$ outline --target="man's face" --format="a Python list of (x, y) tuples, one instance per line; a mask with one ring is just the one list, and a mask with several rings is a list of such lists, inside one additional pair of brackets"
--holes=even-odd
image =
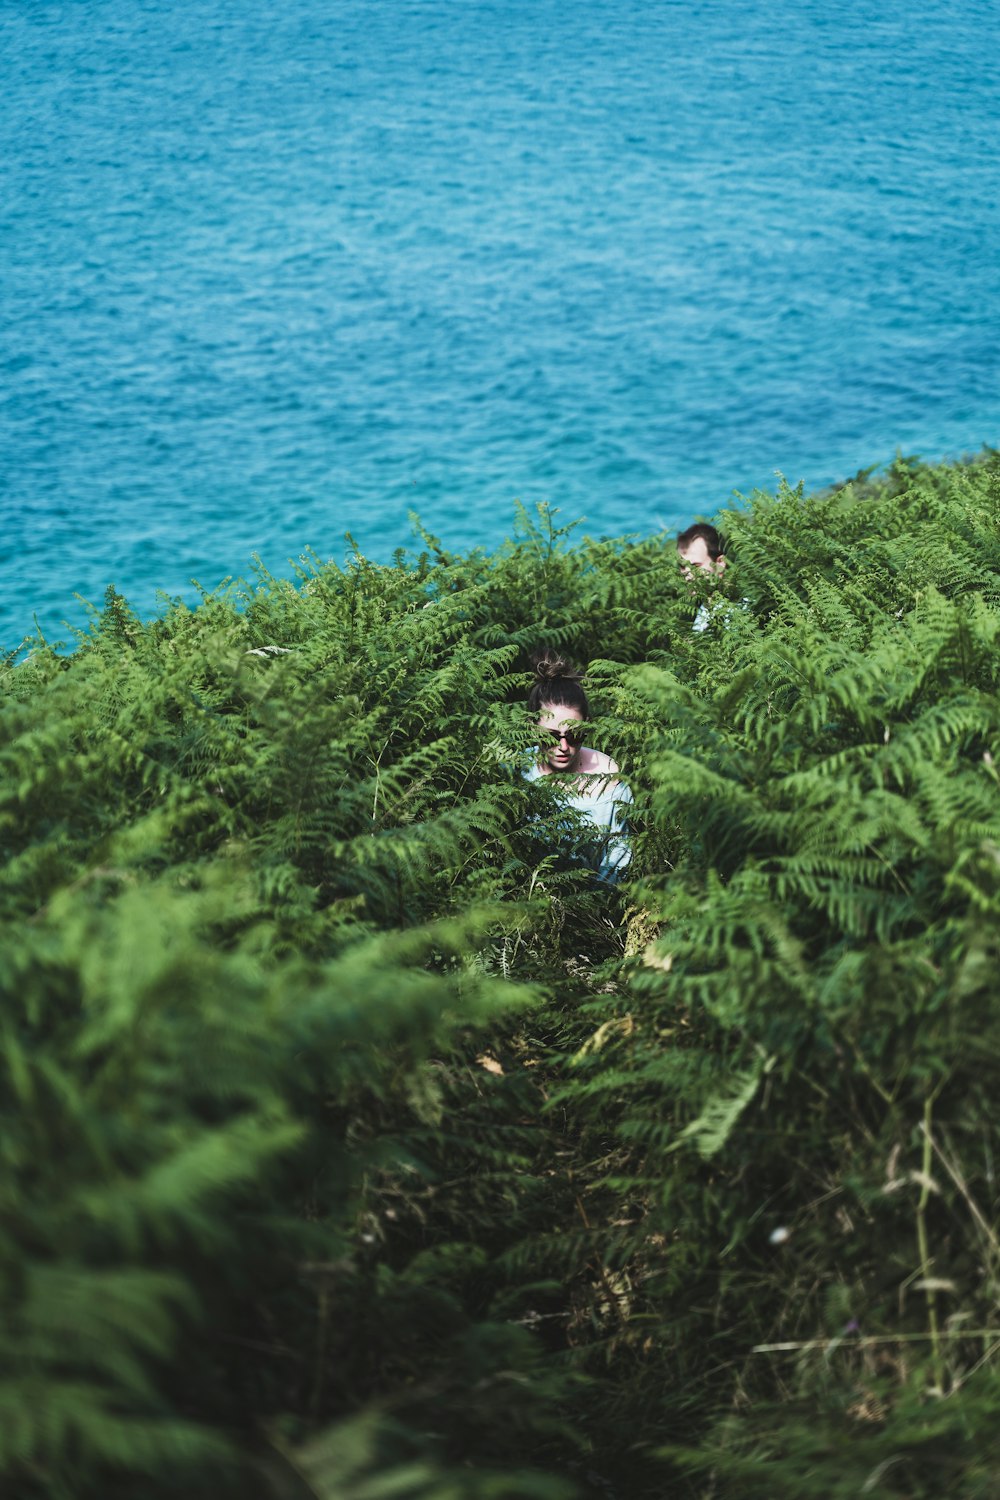
[(696, 569), (708, 574), (721, 575), (725, 567), (725, 557), (721, 555), (713, 561), (707, 543), (704, 537), (697, 537), (684, 547), (677, 547), (681, 567), (681, 571), (686, 580), (693, 583)]
[(543, 704), (538, 719), (540, 759), (545, 761), (553, 771), (572, 771), (579, 761), (581, 739), (577, 727), (584, 717), (579, 709), (566, 705)]

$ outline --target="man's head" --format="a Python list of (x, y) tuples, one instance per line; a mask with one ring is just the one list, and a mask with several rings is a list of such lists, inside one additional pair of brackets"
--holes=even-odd
[(677, 540), (677, 549), (682, 572), (689, 581), (693, 581), (695, 569), (711, 574), (721, 575), (726, 566), (722, 540), (716, 528), (708, 523), (695, 523), (679, 534)]

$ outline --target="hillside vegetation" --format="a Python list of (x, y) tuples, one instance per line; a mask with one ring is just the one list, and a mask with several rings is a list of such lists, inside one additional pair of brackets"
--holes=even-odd
[[(293, 583), (266, 576), (143, 624), (114, 591), (71, 655), (40, 645), (2, 670), (0, 1062), (0, 1490), (19, 1500), (492, 1500), (663, 1497), (983, 1497), (1000, 1495), (1000, 1006), (1000, 464), (990, 452), (975, 463), (931, 468), (910, 460), (818, 498), (784, 488), (723, 516), (732, 561), (708, 631), (690, 629), (697, 602), (679, 577), (671, 539), (574, 542), (543, 509), (494, 555), (454, 556), (430, 536), (392, 564), (315, 565)], [(630, 880), (609, 891), (575, 858), (544, 791), (517, 774), (533, 733), (523, 709), (530, 652), (544, 641), (586, 664), (596, 718), (589, 741), (616, 756), (635, 793)]]

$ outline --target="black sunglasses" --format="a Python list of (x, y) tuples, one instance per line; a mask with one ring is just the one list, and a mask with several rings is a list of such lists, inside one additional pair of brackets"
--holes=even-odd
[(542, 743), (558, 746), (563, 739), (572, 748), (578, 747), (582, 741), (582, 731), (551, 730), (541, 729), (538, 732)]

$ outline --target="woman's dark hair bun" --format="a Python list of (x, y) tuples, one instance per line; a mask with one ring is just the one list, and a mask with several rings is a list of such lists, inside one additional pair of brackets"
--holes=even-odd
[(540, 649), (532, 658), (535, 675), (535, 680), (529, 692), (527, 706), (531, 713), (539, 712), (544, 705), (568, 707), (579, 711), (584, 719), (590, 719), (590, 712), (586, 694), (581, 681), (583, 674), (553, 648), (547, 646)]
[(574, 668), (570, 662), (550, 648), (545, 648), (533, 658), (532, 663), (537, 679), (542, 683), (562, 679), (579, 682), (582, 674)]

